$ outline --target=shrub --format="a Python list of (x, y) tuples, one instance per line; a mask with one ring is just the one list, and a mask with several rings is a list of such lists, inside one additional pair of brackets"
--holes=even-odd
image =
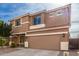
[(8, 40), (5, 44), (5, 46), (9, 46), (9, 42)]
[(5, 39), (4, 41), (1, 37), (0, 40), (0, 46), (3, 46), (5, 42)]
[(0, 46), (8, 46), (9, 44), (9, 43), (8, 39), (4, 38), (5, 37), (0, 37)]
[(14, 48), (16, 47), (16, 44), (15, 43), (11, 43), (11, 47)]

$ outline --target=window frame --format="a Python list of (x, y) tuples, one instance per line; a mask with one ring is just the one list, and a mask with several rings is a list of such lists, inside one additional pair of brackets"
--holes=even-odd
[(41, 16), (35, 16), (33, 19), (32, 23), (33, 25), (37, 25), (41, 24)]
[(15, 22), (15, 26), (17, 26), (21, 25), (21, 20), (19, 19), (18, 18)]

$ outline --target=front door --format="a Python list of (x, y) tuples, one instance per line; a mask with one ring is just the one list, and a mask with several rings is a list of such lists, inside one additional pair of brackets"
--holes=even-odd
[(24, 47), (25, 37), (25, 35), (21, 35), (20, 38), (20, 47)]

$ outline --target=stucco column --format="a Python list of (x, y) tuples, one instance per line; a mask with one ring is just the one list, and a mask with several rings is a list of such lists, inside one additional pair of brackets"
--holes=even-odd
[(9, 45), (10, 47), (12, 43), (12, 36), (8, 37), (10, 38)]
[(31, 16), (30, 19), (30, 26), (34, 25), (32, 24), (34, 17), (35, 16)]
[(17, 45), (18, 43), (20, 47), (20, 35), (19, 35), (17, 41)]
[(60, 44), (60, 50), (68, 50), (69, 44), (68, 40), (69, 42), (68, 38), (68, 34), (62, 34), (60, 41), (61, 41)]
[(25, 38), (24, 47), (28, 48), (28, 41), (26, 35)]
[(41, 20), (42, 18), (41, 23), (44, 24), (45, 22), (45, 14), (43, 12), (41, 15)]

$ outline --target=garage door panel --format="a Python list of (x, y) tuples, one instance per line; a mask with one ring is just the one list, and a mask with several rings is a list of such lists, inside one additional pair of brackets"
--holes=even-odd
[(46, 49), (50, 49), (55, 50), (53, 49), (58, 50), (61, 48), (59, 48), (60, 44), (60, 39), (61, 35), (49, 35), (47, 36), (34, 36), (28, 37), (29, 44), (29, 48), (35, 48)]

